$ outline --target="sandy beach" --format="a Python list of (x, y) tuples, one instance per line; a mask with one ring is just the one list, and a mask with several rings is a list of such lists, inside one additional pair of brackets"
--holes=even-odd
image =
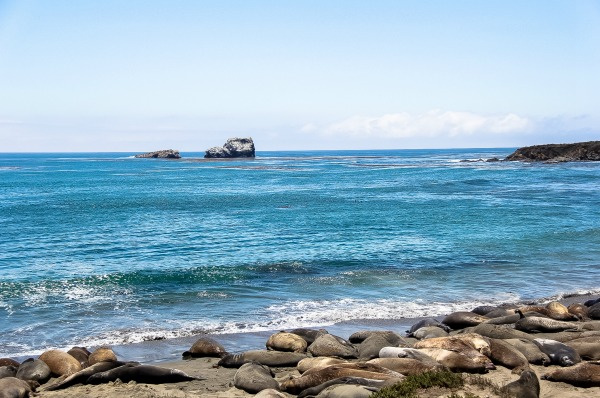
[[(98, 385), (84, 385), (80, 384), (58, 391), (43, 391), (43, 386), (35, 396), (46, 397), (105, 397), (114, 398), (127, 396), (147, 398), (186, 397), (244, 397), (253, 395), (235, 387), (233, 383), (234, 376), (239, 369), (216, 366), (220, 358), (196, 358), (162, 361), (147, 361), (147, 363), (170, 369), (178, 369), (201, 380), (162, 384), (147, 384), (134, 382), (124, 383), (119, 380)], [(466, 382), (464, 388), (455, 391), (434, 389), (423, 392), (423, 396), (447, 396), (452, 393), (463, 394), (469, 393), (478, 396), (497, 396), (491, 387), (482, 387), (480, 383), (469, 383), (470, 377), (481, 378), (489, 381), (497, 387), (501, 387), (519, 378), (518, 374), (503, 366), (498, 365), (496, 369), (482, 375), (472, 376), (465, 374)], [(581, 397), (600, 396), (600, 387), (583, 388), (560, 382), (542, 380), (541, 377), (558, 367), (554, 365), (546, 367), (532, 364), (531, 368), (540, 380), (540, 397)], [(415, 323), (420, 319), (403, 319), (401, 320), (366, 320), (346, 322), (328, 327), (328, 331), (345, 339), (353, 332), (361, 330), (391, 330), (404, 336), (406, 327)], [(235, 336), (221, 336), (217, 335), (211, 336), (220, 342), (231, 352), (239, 352), (251, 349), (265, 349), (264, 344), (271, 332), (259, 332), (243, 338), (238, 337), (239, 344), (235, 344)], [(301, 375), (295, 367), (272, 367), (275, 379), (280, 383)], [(581, 295), (574, 295), (561, 298), (560, 302), (566, 305), (584, 301), (597, 296)], [(141, 354), (141, 350), (151, 350), (153, 344), (167, 344), (159, 341), (144, 344), (125, 352)], [(119, 356), (119, 360), (135, 360), (135, 358)], [(51, 379), (45, 386), (53, 384), (58, 379)], [(283, 392), (283, 396), (291, 397), (296, 396)], [(356, 358), (349, 362), (360, 362)], [(539, 303), (549, 301), (541, 299)]]

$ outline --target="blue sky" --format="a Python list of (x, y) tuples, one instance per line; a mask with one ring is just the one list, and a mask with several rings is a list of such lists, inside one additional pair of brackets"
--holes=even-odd
[(200, 1), (25, 1), (0, 0), (0, 151), (142, 151), (173, 147), (182, 151), (201, 151), (234, 136), (253, 136), (258, 150), (474, 147), (507, 147), (541, 143), (600, 139), (600, 1), (583, 0), (475, 1)]

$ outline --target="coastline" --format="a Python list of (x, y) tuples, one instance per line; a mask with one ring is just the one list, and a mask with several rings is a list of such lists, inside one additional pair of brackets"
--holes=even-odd
[[(144, 363), (183, 371), (190, 375), (204, 378), (204, 380), (167, 384), (122, 383), (118, 381), (96, 386), (88, 385), (77, 385), (61, 391), (41, 391), (35, 396), (76, 398), (80, 396), (116, 398), (122, 396), (149, 398), (178, 397), (182, 398), (195, 397), (220, 398), (247, 397), (255, 396), (233, 386), (233, 378), (237, 371), (237, 368), (225, 368), (216, 366), (219, 358), (208, 358), (182, 359), (181, 355), (200, 335), (182, 338), (154, 341), (112, 347), (120, 360), (136, 360), (145, 359)], [(347, 339), (351, 333), (363, 330), (391, 330), (404, 335), (406, 329), (423, 318), (376, 319), (360, 319), (341, 322), (324, 328), (331, 333)], [(229, 352), (234, 353), (254, 349), (265, 349), (265, 342), (274, 331), (213, 335), (209, 336), (220, 342)], [(582, 388), (563, 383), (548, 381), (540, 379), (541, 391), (540, 397), (561, 397), (570, 398), (600, 395), (600, 387)], [(518, 378), (508, 369), (501, 366), (481, 377), (498, 386), (503, 386)], [(566, 294), (557, 300), (566, 305), (599, 297), (600, 294), (590, 292), (582, 294)], [(301, 374), (294, 368), (272, 368), (276, 380), (282, 381)], [(481, 394), (491, 397), (497, 396), (484, 388), (467, 385), (459, 392)], [(549, 372), (549, 368), (536, 365), (530, 365), (539, 377)], [(535, 301), (539, 304), (547, 303), (558, 297), (546, 297)], [(532, 304), (528, 302), (506, 303), (506, 307), (518, 304)], [(164, 352), (170, 352), (169, 358), (162, 357)], [(283, 392), (282, 397), (295, 397)]]

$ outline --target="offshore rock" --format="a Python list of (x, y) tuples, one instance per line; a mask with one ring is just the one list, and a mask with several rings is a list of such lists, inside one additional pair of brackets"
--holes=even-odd
[(229, 138), (223, 147), (215, 147), (208, 149), (205, 153), (205, 158), (227, 158), (250, 157), (255, 157), (255, 148), (253, 140), (250, 138)]
[(135, 158), (155, 158), (176, 159), (180, 159), (181, 157), (179, 151), (170, 149), (166, 150), (162, 150), (141, 154), (135, 155)]
[(555, 144), (539, 145), (520, 148), (504, 160), (515, 161), (513, 160), (530, 161), (563, 162), (570, 161), (600, 161), (600, 141), (591, 141), (586, 142), (567, 144)]

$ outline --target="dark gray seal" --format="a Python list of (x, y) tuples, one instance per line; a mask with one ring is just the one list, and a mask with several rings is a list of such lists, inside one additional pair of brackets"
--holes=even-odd
[(82, 369), (87, 367), (88, 365), (89, 367), (88, 359), (91, 353), (87, 348), (83, 347), (74, 347), (67, 351), (68, 354), (72, 356), (80, 362)]
[(17, 371), (16, 377), (22, 380), (33, 380), (38, 382), (42, 384), (49, 380), (51, 375), (50, 369), (46, 363), (41, 360), (37, 359), (29, 358), (20, 365)]
[(94, 374), (87, 379), (86, 384), (101, 384), (110, 382), (119, 379), (124, 383), (132, 381), (139, 383), (154, 384), (173, 383), (196, 380), (203, 380), (203, 378), (191, 376), (177, 369), (171, 369), (148, 365), (139, 365), (127, 364), (107, 371)]
[(235, 387), (243, 390), (249, 393), (254, 394), (266, 389), (280, 390), (279, 383), (274, 378), (274, 374), (267, 366), (254, 363), (246, 363), (240, 367), (234, 376), (233, 381)]
[(501, 341), (503, 341), (510, 344), (525, 356), (530, 364), (542, 365), (546, 366), (550, 365), (551, 361), (547, 355), (541, 351), (537, 345), (533, 341), (524, 339), (506, 339)]
[[(85, 384), (92, 375), (103, 372), (128, 364), (124, 362), (114, 361), (107, 361), (105, 362), (99, 362), (69, 376), (63, 380), (43, 388), (44, 391), (51, 391), (63, 389), (78, 384)], [(134, 365), (139, 365), (139, 363), (128, 363)]]
[(297, 353), (276, 351), (258, 350), (252, 350), (237, 354), (229, 354), (224, 357), (218, 362), (218, 366), (239, 368), (241, 366), (245, 363), (254, 362), (264, 365), (276, 367), (292, 367), (297, 365), (299, 361), (307, 357), (306, 355)]
[(588, 317), (592, 319), (596, 320), (600, 319), (600, 302), (598, 302), (588, 308)]
[(572, 348), (558, 341), (546, 339), (534, 339), (533, 342), (539, 347), (541, 351), (547, 354), (553, 364), (557, 364), (564, 367), (571, 366), (577, 363), (581, 362), (581, 358), (577, 352)]
[(406, 346), (408, 345), (404, 338), (393, 332), (383, 332), (372, 334), (363, 341), (358, 347), (358, 359), (367, 360), (379, 357), (379, 352), (383, 347), (394, 346), (392, 347), (402, 346)]
[(533, 340), (534, 337), (522, 331), (516, 330), (511, 327), (507, 325), (496, 325), (483, 323), (471, 329), (471, 332), (479, 334), (483, 336), (500, 339), (520, 339)]
[(228, 354), (225, 348), (219, 343), (215, 340), (209, 337), (202, 337), (195, 342), (190, 348), (189, 350), (185, 351), (182, 355), (184, 359), (192, 358), (209, 357), (215, 357), (222, 358)]
[(526, 317), (519, 311), (521, 318), (515, 324), (515, 329), (529, 333), (559, 332), (562, 331), (578, 331), (577, 325), (570, 322), (555, 320), (550, 318), (538, 317), (537, 316), (531, 317)]
[(420, 328), (413, 332), (408, 334), (408, 337), (413, 337), (419, 340), (440, 337), (444, 337), (448, 336), (448, 332), (443, 329), (436, 326), (426, 326)]
[(355, 347), (347, 341), (337, 336), (326, 334), (317, 338), (308, 348), (308, 352), (314, 356), (340, 357), (343, 358), (357, 358), (358, 353)]
[(506, 393), (512, 396), (520, 398), (539, 398), (540, 392), (540, 386), (538, 378), (534, 371), (530, 370), (524, 370), (521, 374), (519, 379), (508, 384), (501, 388), (501, 391)]
[(17, 369), (16, 367), (9, 365), (7, 366), (0, 366), (0, 380), (1, 378), (10, 377), (16, 377)]
[(476, 314), (484, 316), (493, 311), (499, 308), (495, 306), (485, 305), (480, 306), (476, 307), (470, 311)]
[(317, 329), (296, 328), (289, 332), (297, 335), (301, 337), (306, 341), (308, 345), (312, 344), (317, 338), (324, 334), (328, 334), (328, 331), (324, 329)]
[(410, 334), (423, 327), (432, 326), (438, 327), (441, 328), (447, 332), (450, 332), (451, 329), (446, 325), (443, 324), (437, 320), (433, 318), (426, 318), (412, 325), (410, 329), (406, 331), (409, 335)]
[(591, 299), (584, 302), (584, 304), (586, 307), (590, 307), (594, 305), (595, 304), (600, 303), (600, 298), (594, 298), (596, 299)]

